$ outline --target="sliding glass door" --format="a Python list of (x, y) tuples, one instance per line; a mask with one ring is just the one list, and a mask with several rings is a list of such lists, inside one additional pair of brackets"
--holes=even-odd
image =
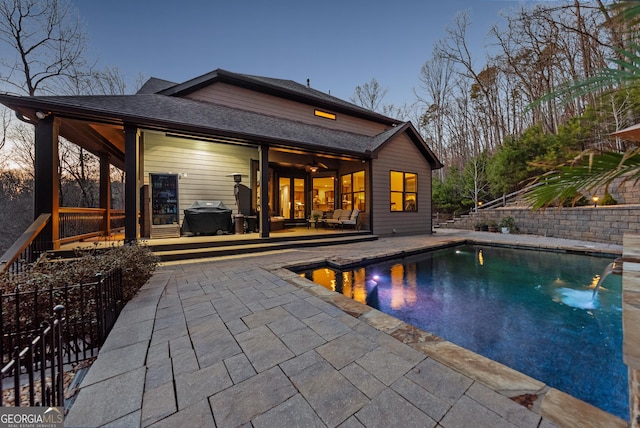
[(305, 219), (305, 182), (304, 178), (286, 177), (280, 177), (278, 181), (279, 195), (279, 215), (287, 219)]

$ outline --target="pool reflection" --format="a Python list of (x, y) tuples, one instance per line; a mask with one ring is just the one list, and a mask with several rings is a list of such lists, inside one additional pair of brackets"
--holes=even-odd
[(307, 272), (300, 274), (302, 276), (333, 291), (338, 292), (361, 303), (368, 304), (367, 298), (366, 275), (366, 270), (364, 267), (349, 271), (341, 272), (326, 268), (316, 269), (311, 272)]
[(372, 268), (372, 272), (367, 272), (367, 267), (363, 267), (341, 272), (328, 268), (322, 268), (304, 272), (299, 275), (333, 291), (338, 292), (354, 300), (378, 308), (379, 292), (384, 293), (385, 300), (389, 300), (391, 308), (398, 309), (414, 306), (418, 300), (418, 269), (416, 263), (407, 263), (406, 265), (398, 264), (391, 265), (384, 275)]

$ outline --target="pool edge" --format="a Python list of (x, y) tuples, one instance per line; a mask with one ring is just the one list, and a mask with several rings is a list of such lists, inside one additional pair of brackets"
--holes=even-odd
[[(589, 426), (594, 427), (628, 427), (628, 422), (595, 406), (547, 385), (540, 381), (493, 360), (461, 347), (400, 320), (301, 277), (289, 269), (299, 270), (308, 267), (316, 267), (323, 260), (317, 259), (275, 267), (272, 272), (293, 285), (303, 289), (354, 317), (408, 345), (429, 357), (466, 376), (494, 391), (525, 406), (542, 418), (561, 427)], [(344, 268), (361, 263), (376, 262), (464, 244), (475, 245), (485, 245), (530, 250), (563, 252), (601, 257), (613, 257), (620, 256), (622, 252), (612, 251), (603, 251), (594, 246), (575, 245), (571, 246), (545, 246), (516, 242), (497, 242), (490, 239), (470, 239), (466, 238), (440, 242), (411, 249), (385, 253), (378, 256), (356, 257), (346, 260), (324, 259), (325, 263)]]

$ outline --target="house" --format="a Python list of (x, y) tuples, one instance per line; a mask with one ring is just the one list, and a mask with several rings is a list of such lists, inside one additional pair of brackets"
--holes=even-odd
[[(48, 232), (54, 248), (59, 244), (61, 209), (58, 199), (58, 169), (57, 143), (59, 135), (98, 156), (101, 164), (101, 205), (106, 231), (109, 227), (110, 207), (109, 164), (125, 171), (125, 205), (124, 220), (125, 240), (130, 241), (151, 235), (162, 226), (173, 235), (184, 222), (184, 210), (197, 201), (220, 201), (232, 210), (254, 219), (261, 237), (269, 237), (270, 229), (305, 222), (313, 209), (330, 214), (336, 209), (359, 210), (361, 227), (378, 235), (431, 233), (431, 172), (442, 165), (411, 123), (399, 121), (368, 110), (293, 81), (235, 73), (219, 69), (179, 84), (152, 78), (134, 95), (112, 96), (24, 96), (0, 95), (0, 102), (14, 110), (21, 119), (35, 126), (35, 218), (44, 213), (52, 213)], [(160, 186), (165, 200), (174, 203), (170, 208), (154, 204), (154, 186)]]

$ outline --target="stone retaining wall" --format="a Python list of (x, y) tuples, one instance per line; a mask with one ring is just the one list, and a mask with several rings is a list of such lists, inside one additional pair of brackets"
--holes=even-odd
[(520, 233), (562, 238), (611, 243), (622, 245), (624, 233), (640, 234), (640, 205), (615, 205), (610, 206), (563, 208), (549, 208), (545, 210), (532, 211), (528, 208), (513, 208), (509, 207), (490, 210), (480, 210), (478, 213), (440, 225), (442, 227), (460, 229), (473, 230), (476, 223), (480, 222), (497, 224), (502, 218), (510, 216), (514, 218)]

